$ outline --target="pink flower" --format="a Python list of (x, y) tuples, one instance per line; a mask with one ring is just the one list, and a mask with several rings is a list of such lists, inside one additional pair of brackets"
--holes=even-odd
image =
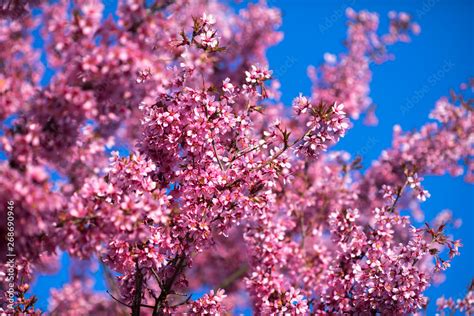
[[(38, 2), (9, 1), (0, 14), (9, 18), (0, 21), (2, 73), (0, 77), (0, 143), (5, 158), (0, 164), (0, 201), (10, 220), (0, 222), (0, 230), (12, 239), (11, 226), (15, 227), (16, 266), (1, 263), (0, 288), (14, 275), (14, 307), (19, 313), (39, 315), (31, 285), (38, 274), (55, 272), (62, 251), (74, 259), (71, 282), (52, 292), (48, 314), (74, 315), (142, 314), (153, 311), (160, 315), (225, 315), (240, 305), (250, 305), (257, 315), (408, 314), (420, 312), (427, 305), (426, 289), (441, 278), (459, 252), (462, 243), (450, 236), (457, 222), (450, 211), (443, 211), (431, 222), (420, 225), (416, 220), (424, 217), (419, 203), (430, 196), (420, 182), (428, 175), (461, 175), (466, 168), (466, 180), (474, 179), (472, 114), (468, 99), (472, 83), (462, 85), (462, 91), (440, 99), (430, 116), (434, 121), (408, 133), (395, 126), (392, 145), (364, 170), (361, 159), (334, 147), (362, 114), (374, 124), (374, 105), (369, 96), (372, 64), (390, 60), (389, 46), (419, 32), (419, 27), (407, 13), (390, 12), (388, 32), (380, 35), (378, 14), (347, 9), (348, 25), (345, 52), (324, 55), (324, 63), (308, 70), (312, 83), (310, 96), (298, 95), (293, 102), (294, 115), (281, 100), (280, 84), (268, 68), (267, 49), (282, 40), (280, 12), (261, 1), (236, 11), (217, 1), (160, 1), (147, 8), (140, 0), (121, 0), (114, 19), (102, 19), (103, 4), (94, 0), (69, 3), (65, 1), (44, 2), (38, 15), (28, 15), (26, 9)], [(37, 19), (44, 28), (44, 52), (55, 74), (47, 85), (41, 84), (40, 56), (32, 45)], [(101, 262), (111, 294), (94, 292), (85, 276)], [(473, 297), (471, 288), (463, 299), (440, 299), (438, 308), (471, 312)], [(197, 299), (193, 294), (204, 286), (214, 289)], [(371, 141), (359, 153), (372, 149)], [(217, 23), (214, 16), (225, 17)]]
[(203, 14), (201, 18), (202, 23), (206, 25), (212, 25), (216, 23), (216, 19), (212, 14), (208, 14), (204, 13)]
[(268, 69), (259, 67), (255, 65), (252, 65), (250, 71), (245, 71), (246, 79), (245, 77), (246, 82), (253, 85), (257, 85), (262, 83), (266, 80), (270, 79), (271, 77), (271, 73)]
[(215, 32), (211, 30), (208, 30), (200, 34), (201, 43), (204, 47), (215, 48), (218, 46), (218, 38), (215, 36)]

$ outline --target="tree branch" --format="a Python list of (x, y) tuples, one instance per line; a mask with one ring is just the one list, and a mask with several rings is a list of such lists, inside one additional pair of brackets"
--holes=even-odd
[(140, 314), (141, 302), (143, 279), (143, 275), (139, 267), (138, 262), (138, 258), (136, 261), (135, 286), (135, 291), (132, 306), (131, 305), (132, 311), (132, 316), (139, 316)]
[(236, 270), (220, 283), (216, 290), (219, 289), (226, 289), (230, 287), (235, 281), (239, 279), (247, 273), (248, 269), (248, 265), (244, 264)]
[(185, 266), (185, 254), (181, 254), (175, 257), (176, 263), (175, 270), (172, 276), (164, 282), (162, 289), (161, 287), (161, 292), (159, 296), (155, 301), (155, 305), (153, 309), (153, 316), (157, 316), (162, 314), (162, 310), (167, 297), (170, 293), (173, 285), (177, 278), (183, 270)]

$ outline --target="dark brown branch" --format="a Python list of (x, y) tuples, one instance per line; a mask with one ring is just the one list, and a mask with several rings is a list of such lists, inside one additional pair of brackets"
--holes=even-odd
[(161, 288), (161, 292), (159, 296), (155, 301), (155, 305), (153, 311), (153, 316), (157, 316), (161, 314), (167, 297), (170, 293), (173, 286), (177, 278), (182, 272), (185, 266), (185, 254), (178, 255), (173, 261), (177, 263), (174, 268), (175, 270), (172, 276), (166, 280)]
[(136, 260), (136, 264), (135, 283), (135, 291), (132, 306), (131, 305), (132, 311), (132, 316), (139, 316), (140, 314), (142, 295), (143, 275), (140, 269), (138, 264), (138, 260)]
[(188, 304), (191, 300), (192, 295), (188, 295), (186, 299), (182, 302), (172, 306), (173, 308)]
[(390, 211), (388, 212), (394, 212), (397, 204), (405, 189), (408, 183), (408, 181), (405, 181), (402, 187), (399, 187), (397, 191), (396, 197), (393, 203), (388, 210)]
[(236, 270), (225, 279), (219, 285), (216, 289), (227, 289), (236, 281), (246, 274), (248, 270), (248, 265), (244, 264)]

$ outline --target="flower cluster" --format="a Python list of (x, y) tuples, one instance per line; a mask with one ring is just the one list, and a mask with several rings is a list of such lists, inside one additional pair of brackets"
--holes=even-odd
[(344, 105), (335, 103), (331, 105), (320, 103), (314, 106), (309, 106), (310, 102), (305, 97), (300, 97), (294, 101), (297, 112), (302, 113), (309, 112), (309, 118), (306, 124), (308, 130), (303, 137), (301, 143), (296, 150), (310, 157), (317, 157), (319, 153), (327, 150), (328, 146), (337, 143), (340, 138), (344, 136), (346, 131), (349, 127), (349, 123), (345, 115), (344, 109)]
[(321, 100), (327, 103), (339, 102), (344, 104), (346, 111), (351, 118), (357, 119), (363, 112), (367, 111), (366, 123), (376, 125), (377, 121), (374, 113), (374, 105), (369, 95), (369, 86), (372, 75), (369, 64), (373, 62), (381, 63), (391, 58), (390, 54), (386, 51), (388, 46), (400, 41), (408, 42), (410, 33), (419, 34), (419, 26), (405, 13), (389, 13), (390, 21), (389, 32), (383, 35), (378, 35), (379, 21), (379, 15), (365, 11), (357, 12), (350, 8), (345, 11), (349, 21), (349, 27), (346, 42), (348, 52), (337, 56), (329, 53), (325, 54), (325, 63), (317, 68), (309, 67), (309, 75), (313, 82), (312, 95), (313, 100)]
[(225, 314), (225, 309), (222, 302), (226, 296), (224, 293), (224, 290), (217, 290), (215, 293), (212, 289), (209, 294), (206, 294), (201, 298), (195, 301), (191, 306), (190, 310), (193, 315), (217, 315), (217, 316)]
[[(261, 1), (235, 12), (219, 1), (157, 1), (151, 4), (134, 0), (120, 1), (115, 19), (103, 19), (104, 4), (97, 0), (44, 2), (35, 18), (23, 12), (19, 18), (0, 20), (0, 115), (1, 125), (0, 203), (14, 200), (17, 256), (14, 287), (16, 313), (40, 315), (29, 287), (36, 275), (56, 270), (60, 250), (75, 258), (101, 263), (110, 295), (93, 292), (86, 280), (74, 278), (60, 290), (52, 290), (48, 313), (55, 315), (100, 315), (125, 313), (153, 315), (202, 314), (223, 315), (242, 305), (251, 305), (255, 314), (414, 314), (426, 306), (425, 290), (440, 279), (458, 253), (462, 242), (451, 237), (452, 213), (444, 211), (435, 220), (421, 227), (399, 211), (409, 209), (417, 220), (424, 216), (418, 204), (430, 196), (423, 186), (423, 177), (448, 173), (455, 176), (467, 169), (466, 181), (474, 179), (472, 100), (465, 97), (474, 83), (463, 84), (460, 92), (439, 100), (430, 116), (435, 121), (409, 133), (395, 126), (393, 144), (364, 172), (359, 158), (333, 148), (352, 126), (351, 121), (366, 113), (369, 123), (375, 123), (374, 108), (369, 96), (370, 63), (389, 60), (387, 47), (420, 31), (407, 13), (390, 13), (389, 33), (378, 35), (378, 16), (372, 12), (348, 10), (347, 52), (337, 55), (325, 54), (325, 63), (309, 72), (313, 85), (310, 98), (301, 95), (293, 100), (294, 114), (289, 115), (280, 99), (280, 87), (267, 66), (266, 50), (282, 39), (280, 12)], [(31, 36), (39, 19), (47, 58), (55, 72), (50, 81), (40, 85), (41, 69)], [(438, 300), (439, 309), (472, 311), (472, 290), (464, 300)], [(9, 16), (25, 7), (25, 0), (7, 5)], [(197, 300), (191, 292), (205, 288), (215, 288)], [(0, 301), (1, 312), (12, 312), (4, 296)], [(4, 293), (7, 276), (2, 272), (0, 288)], [(8, 227), (2, 222), (0, 232), (5, 233)], [(7, 253), (2, 243), (0, 254)]]
[(451, 298), (446, 298), (443, 296), (436, 300), (437, 310), (441, 316), (454, 313), (457, 311), (462, 312), (466, 315), (474, 315), (474, 281), (471, 281), (471, 283), (466, 294), (464, 298), (455, 300)]
[(98, 254), (109, 267), (122, 274), (120, 281), (124, 284), (123, 291), (125, 298), (133, 294), (133, 286), (126, 282), (133, 282), (136, 269), (136, 262), (140, 262), (141, 267), (157, 270), (166, 264), (166, 256), (173, 245), (168, 244), (163, 238), (169, 233), (166, 227), (170, 210), (169, 199), (164, 190), (157, 188), (157, 184), (153, 179), (156, 172), (156, 166), (138, 155), (132, 155), (128, 158), (121, 158), (115, 155), (105, 178), (90, 178), (84, 185), (82, 189), (72, 196), (68, 212), (60, 214), (58, 226), (61, 227), (61, 242), (70, 253), (78, 257), (87, 258), (94, 254)]
[(123, 312), (122, 308), (118, 305), (114, 304), (114, 302), (108, 299), (108, 297), (102, 293), (93, 292), (90, 280), (83, 280), (75, 279), (60, 289), (52, 289), (48, 307), (51, 315), (65, 315), (69, 316), (84, 315), (95, 315), (102, 316)]
[(15, 19), (20, 18), (26, 14), (29, 13), (31, 8), (37, 6), (42, 1), (38, 0), (22, 0), (18, 1), (14, 0), (2, 0), (0, 3), (0, 18), (11, 18)]
[(430, 197), (430, 193), (421, 186), (421, 181), (424, 179), (418, 177), (417, 173), (412, 174), (414, 175), (408, 177), (407, 180), (408, 183), (411, 188), (414, 189), (417, 194), (417, 198), (421, 201), (426, 201), (426, 199)]
[(202, 17), (198, 19), (194, 19), (194, 24), (192, 33), (189, 38), (183, 30), (180, 34), (182, 39), (178, 46), (194, 46), (207, 52), (217, 52), (223, 50), (224, 48), (219, 46), (219, 38), (216, 30), (212, 28), (216, 21), (215, 17), (212, 15), (207, 15), (205, 12)]
[(373, 219), (369, 224), (361, 225), (359, 210), (347, 210), (330, 214), (329, 221), (338, 251), (337, 265), (330, 265), (327, 278), (332, 286), (323, 293), (322, 300), (324, 305), (331, 306), (345, 312), (358, 311), (368, 312), (375, 310), (384, 313), (401, 313), (421, 308), (426, 305), (426, 299), (422, 294), (429, 282), (429, 276), (418, 262), (428, 253), (422, 233), (414, 229), (409, 229), (408, 241), (404, 244), (396, 242), (395, 231), (401, 227), (408, 227), (409, 219), (390, 212), (388, 207), (373, 210)]
[(260, 68), (254, 65), (252, 65), (251, 70), (245, 72), (246, 77), (245, 79), (248, 84), (253, 85), (260, 85), (266, 80), (270, 79), (271, 77), (271, 72), (266, 69)]
[(15, 6), (17, 3), (21, 6), (22, 1), (5, 1), (0, 2), (0, 59), (2, 63), (0, 67), (0, 101), (2, 105), (0, 108), (0, 120), (4, 120), (24, 107), (24, 106), (35, 93), (35, 88), (39, 83), (42, 73), (42, 69), (39, 62), (40, 55), (33, 49), (32, 45), (33, 39), (31, 35), (30, 30), (36, 25), (37, 21), (31, 17), (27, 16), (17, 20), (13, 20), (1, 19), (2, 13), (2, 6), (7, 5)]

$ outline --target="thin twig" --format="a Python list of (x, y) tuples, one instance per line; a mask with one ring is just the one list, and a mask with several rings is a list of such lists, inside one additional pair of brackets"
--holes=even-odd
[(121, 301), (115, 297), (107, 290), (106, 292), (110, 295), (112, 299), (121, 304), (129, 308), (133, 307), (132, 306), (125, 303)]
[(214, 154), (218, 162), (219, 166), (221, 170), (222, 171), (226, 170), (225, 169), (223, 164), (218, 154), (216, 149), (214, 140), (212, 140), (212, 146)]
[(158, 284), (161, 284), (161, 282), (157, 272), (156, 272), (154, 268), (151, 268), (151, 271), (155, 278)]
[(186, 299), (187, 300), (185, 300), (182, 302), (172, 306), (170, 306), (174, 308), (176, 307), (184, 305), (189, 303), (191, 299), (192, 295), (188, 295)]
[(405, 182), (402, 187), (399, 188), (397, 194), (397, 195), (392, 205), (389, 209), (390, 212), (393, 212), (395, 209), (396, 205), (398, 202), (400, 198), (403, 193), (403, 192), (407, 185), (408, 181), (405, 181)]

